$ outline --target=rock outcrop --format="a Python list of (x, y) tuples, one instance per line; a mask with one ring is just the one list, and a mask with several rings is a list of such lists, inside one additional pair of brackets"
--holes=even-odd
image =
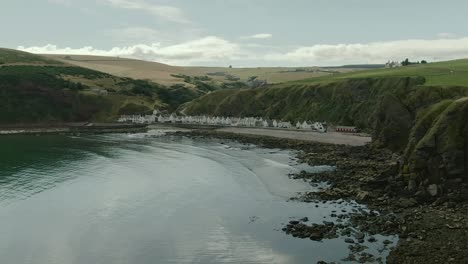
[(464, 97), (459, 99), (449, 101), (445, 101), (438, 104), (422, 118), (421, 122), (425, 123), (432, 120), (432, 125), (428, 126), (424, 134), (421, 125), (415, 126), (411, 140), (406, 151), (406, 162), (402, 173), (408, 177), (408, 182), (419, 184), (423, 184), (427, 191), (433, 196), (439, 195), (441, 190), (433, 186), (438, 186), (453, 183), (467, 182), (468, 178), (468, 97)]

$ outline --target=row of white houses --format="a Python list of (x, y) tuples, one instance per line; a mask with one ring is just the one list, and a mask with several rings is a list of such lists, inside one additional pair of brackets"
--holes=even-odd
[(312, 122), (308, 121), (298, 122), (294, 125), (287, 121), (280, 121), (255, 117), (246, 117), (242, 118), (232, 117), (221, 117), (199, 116), (178, 116), (174, 114), (169, 115), (155, 114), (151, 115), (124, 115), (119, 118), (118, 122), (143, 124), (162, 123), (173, 123), (205, 125), (222, 126), (249, 127), (277, 128), (290, 129), (294, 128), (301, 129), (315, 130), (321, 132), (326, 132), (327, 130), (326, 124), (318, 122)]

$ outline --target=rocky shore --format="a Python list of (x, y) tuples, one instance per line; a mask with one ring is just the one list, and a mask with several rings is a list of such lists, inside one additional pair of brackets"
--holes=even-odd
[(361, 263), (379, 263), (385, 261), (365, 252), (365, 243), (375, 243), (377, 234), (390, 235), (397, 235), (400, 239), (395, 247), (390, 240), (382, 243), (391, 250), (386, 263), (468, 263), (468, 188), (465, 182), (451, 183), (442, 186), (443, 190), (420, 189), (417, 194), (408, 191), (407, 185), (399, 173), (399, 156), (385, 149), (377, 149), (370, 146), (351, 146), (327, 144), (269, 137), (226, 133), (209, 130), (194, 130), (190, 132), (175, 132), (175, 134), (193, 137), (230, 139), (263, 147), (289, 149), (297, 150), (299, 160), (314, 166), (323, 165), (336, 165), (336, 171), (313, 174), (302, 172), (289, 177), (306, 181), (315, 186), (326, 181), (330, 186), (313, 192), (300, 193), (291, 201), (310, 202), (324, 202), (339, 203), (345, 201), (355, 201), (367, 205), (367, 209), (358, 208), (351, 211), (333, 212), (330, 216), (337, 221), (311, 225), (306, 218), (291, 220), (282, 230), (295, 237), (317, 241), (342, 236), (349, 245), (350, 255), (342, 261), (353, 261)]

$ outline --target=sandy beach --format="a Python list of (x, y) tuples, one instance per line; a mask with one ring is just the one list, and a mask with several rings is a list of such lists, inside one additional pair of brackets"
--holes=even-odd
[(371, 142), (371, 137), (365, 136), (359, 136), (357, 135), (334, 132), (321, 133), (312, 131), (298, 130), (267, 129), (257, 128), (225, 127), (227, 128), (223, 128), (217, 129), (217, 131), (224, 132), (239, 134), (258, 135), (263, 136), (267, 136), (279, 138), (293, 139), (300, 140), (309, 141), (332, 144), (340, 144), (354, 146), (360, 146), (365, 145)]

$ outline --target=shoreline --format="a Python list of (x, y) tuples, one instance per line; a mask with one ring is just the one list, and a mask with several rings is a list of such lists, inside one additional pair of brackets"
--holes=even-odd
[(371, 137), (367, 135), (349, 134), (334, 132), (321, 133), (313, 131), (303, 130), (271, 129), (259, 128), (237, 127), (204, 126), (160, 123), (150, 124), (133, 124), (111, 123), (64, 123), (62, 124), (30, 124), (8, 125), (0, 125), (0, 136), (4, 135), (39, 134), (65, 134), (69, 133), (73, 134), (88, 133), (136, 133), (145, 132), (150, 129), (157, 129), (181, 131), (205, 130), (249, 136), (259, 136), (272, 137), (280, 139), (300, 140), (303, 141), (330, 144), (354, 146), (363, 146), (371, 143)]
[(257, 127), (247, 127), (215, 126), (205, 125), (177, 124), (156, 123), (149, 126), (155, 128), (166, 127), (181, 128), (187, 130), (201, 130), (214, 131), (222, 133), (229, 133), (233, 134), (272, 137), (282, 139), (300, 140), (302, 141), (353, 146), (363, 146), (371, 143), (372, 139), (370, 135), (359, 133), (344, 133), (331, 131), (324, 133), (310, 130), (300, 129), (263, 128)]
[(319, 202), (343, 200), (354, 200), (367, 206), (371, 211), (350, 212), (331, 214), (340, 224), (310, 224), (300, 219), (291, 221), (282, 229), (285, 233), (299, 238), (317, 241), (342, 235), (349, 242), (350, 255), (342, 261), (357, 261), (363, 263), (372, 263), (382, 261), (364, 252), (366, 247), (361, 244), (365, 241), (374, 242), (377, 234), (394, 235), (400, 237), (396, 247), (390, 247), (390, 253), (386, 263), (463, 263), (468, 260), (468, 220), (466, 216), (468, 212), (468, 199), (462, 191), (454, 191), (443, 196), (432, 196), (426, 193), (418, 197), (412, 197), (405, 192), (403, 180), (398, 174), (398, 155), (386, 150), (372, 148), (370, 145), (358, 146), (341, 145), (247, 134), (237, 134), (211, 129), (207, 130), (196, 129), (189, 131), (172, 132), (171, 134), (192, 137), (227, 139), (268, 148), (299, 150), (298, 159), (313, 166), (326, 165), (336, 165), (337, 171), (313, 174), (303, 172), (295, 175), (288, 175), (292, 178), (305, 181), (313, 185), (322, 182), (328, 182), (331, 187), (314, 192), (300, 193), (289, 200), (300, 202)]
[(59, 124), (43, 125), (39, 124), (21, 125), (0, 126), (0, 136), (11, 135), (37, 135), (52, 134), (50, 135), (59, 134), (94, 134), (117, 133), (136, 133), (145, 132), (149, 129), (147, 125), (132, 125), (113, 123), (68, 123), (64, 124)]

